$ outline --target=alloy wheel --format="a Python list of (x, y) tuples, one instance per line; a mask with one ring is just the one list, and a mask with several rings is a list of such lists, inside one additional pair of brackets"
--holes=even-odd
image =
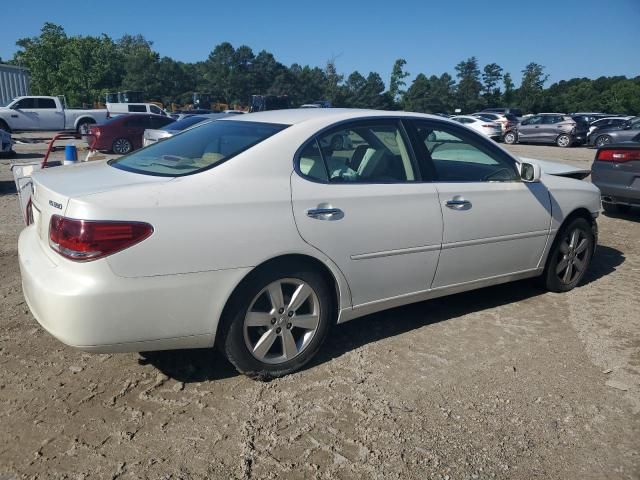
[(131, 144), (127, 139), (121, 138), (115, 141), (113, 145), (113, 151), (118, 154), (125, 154), (130, 152), (131, 148)]
[(568, 135), (560, 135), (557, 140), (557, 142), (558, 146), (563, 147), (567, 147), (569, 146), (571, 141)]
[(306, 349), (317, 332), (320, 322), (320, 302), (317, 294), (309, 284), (299, 279), (285, 278), (271, 283), (261, 290), (251, 303), (245, 316), (243, 328), (245, 345), (252, 356), (261, 362), (269, 364), (278, 364), (286, 362), (298, 356)]
[(571, 283), (584, 272), (587, 266), (589, 241), (584, 232), (579, 228), (575, 228), (567, 235), (563, 239), (559, 246), (559, 260), (556, 266), (556, 274), (562, 283), (567, 284)]

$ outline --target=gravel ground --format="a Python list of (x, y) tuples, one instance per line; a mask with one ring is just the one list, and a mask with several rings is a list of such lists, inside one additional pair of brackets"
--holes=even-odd
[[(7, 159), (0, 162), (0, 478), (167, 478), (476, 479), (640, 479), (640, 299), (640, 211), (625, 217), (600, 217), (600, 244), (585, 284), (567, 294), (544, 293), (527, 281), (499, 286), (386, 311), (336, 327), (317, 360), (302, 372), (264, 384), (238, 375), (221, 355), (208, 351), (180, 351), (149, 354), (90, 355), (65, 347), (42, 330), (30, 314), (22, 297), (16, 247), (21, 224)], [(516, 154), (588, 166), (594, 150), (515, 145), (508, 148)], [(30, 161), (42, 157), (43, 144), (17, 146), (18, 161)]]

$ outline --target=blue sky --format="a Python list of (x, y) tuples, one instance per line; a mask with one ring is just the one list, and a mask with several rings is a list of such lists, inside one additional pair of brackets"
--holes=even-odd
[(376, 70), (387, 84), (394, 59), (401, 57), (407, 60), (406, 70), (414, 77), (417, 73), (433, 74), (452, 73), (457, 62), (475, 55), (482, 66), (495, 61), (512, 75), (518, 85), (521, 71), (527, 63), (534, 61), (545, 66), (551, 82), (582, 76), (594, 78), (604, 75), (640, 76), (640, 0), (522, 0), (493, 2), (476, 0), (396, 1), (342, 1), (326, 0), (322, 2), (288, 1), (165, 1), (54, 2), (50, 0), (9, 1), (11, 6), (0, 30), (0, 58), (10, 59), (16, 49), (15, 42), (18, 38), (37, 35), (43, 23), (49, 21), (62, 25), (69, 35), (94, 35), (105, 33), (116, 39), (126, 33), (140, 33), (154, 42), (154, 47), (160, 54), (184, 61), (204, 60), (217, 43), (228, 40), (236, 47), (245, 43), (256, 52), (265, 48), (286, 66), (295, 63), (323, 66), (329, 58), (335, 58), (338, 70), (346, 75), (356, 70), (365, 75)]

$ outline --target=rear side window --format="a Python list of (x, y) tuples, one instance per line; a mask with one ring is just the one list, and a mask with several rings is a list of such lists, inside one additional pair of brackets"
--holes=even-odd
[(54, 109), (56, 108), (56, 104), (54, 100), (52, 99), (44, 98), (41, 98), (37, 99), (37, 108), (44, 109)]
[(149, 118), (149, 128), (155, 129), (162, 128), (168, 125), (169, 124), (174, 123), (174, 119), (168, 117), (154, 116)]
[(321, 134), (306, 146), (299, 156), (299, 169), (302, 174), (319, 181), (326, 181), (319, 164), (321, 159), (324, 163), (325, 172), (330, 183), (400, 183), (416, 181), (416, 176), (408, 146), (398, 122), (392, 121), (379, 122), (363, 121), (336, 128)]
[(124, 122), (124, 126), (127, 128), (146, 128), (148, 122), (147, 121), (146, 117), (142, 116), (131, 116), (131, 118), (129, 118)]
[(239, 121), (215, 121), (184, 132), (171, 138), (130, 154), (109, 162), (113, 167), (136, 173), (158, 176), (182, 176), (194, 174), (214, 167), (249, 149), (286, 128), (286, 125)]
[(144, 105), (128, 105), (128, 110), (129, 112), (138, 113), (143, 113), (147, 112), (146, 106)]

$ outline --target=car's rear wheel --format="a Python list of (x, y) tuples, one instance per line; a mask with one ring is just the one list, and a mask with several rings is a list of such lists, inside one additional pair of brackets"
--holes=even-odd
[(279, 271), (272, 270), (260, 272), (248, 281), (232, 298), (222, 320), (221, 345), (227, 357), (239, 372), (255, 378), (267, 379), (282, 376), (298, 370), (314, 356), (326, 337), (333, 320), (332, 298), (323, 277), (314, 271), (286, 268)]
[(114, 153), (123, 155), (128, 153), (132, 151), (133, 147), (131, 143), (128, 139), (124, 138), (119, 138), (114, 141), (112, 145), (112, 149)]
[(566, 292), (576, 287), (584, 277), (591, 261), (595, 244), (595, 235), (589, 222), (583, 218), (575, 218), (562, 228), (552, 246), (542, 278), (545, 287), (549, 290), (555, 292)]
[(515, 144), (517, 140), (517, 136), (516, 136), (515, 132), (511, 131), (505, 134), (503, 139), (505, 144)]
[(602, 204), (603, 210), (607, 213), (611, 213), (615, 214), (618, 213), (628, 213), (632, 207), (630, 205), (618, 204), (606, 202), (603, 201)]
[(77, 132), (81, 135), (87, 135), (89, 132), (90, 126), (96, 123), (90, 120), (83, 120), (78, 124), (77, 128)]
[(571, 137), (566, 134), (562, 134), (557, 137), (556, 142), (557, 146), (564, 148), (570, 147), (572, 143)]
[(609, 144), (612, 142), (612, 138), (608, 135), (601, 135), (596, 138), (595, 143), (596, 147), (601, 147), (605, 145)]

